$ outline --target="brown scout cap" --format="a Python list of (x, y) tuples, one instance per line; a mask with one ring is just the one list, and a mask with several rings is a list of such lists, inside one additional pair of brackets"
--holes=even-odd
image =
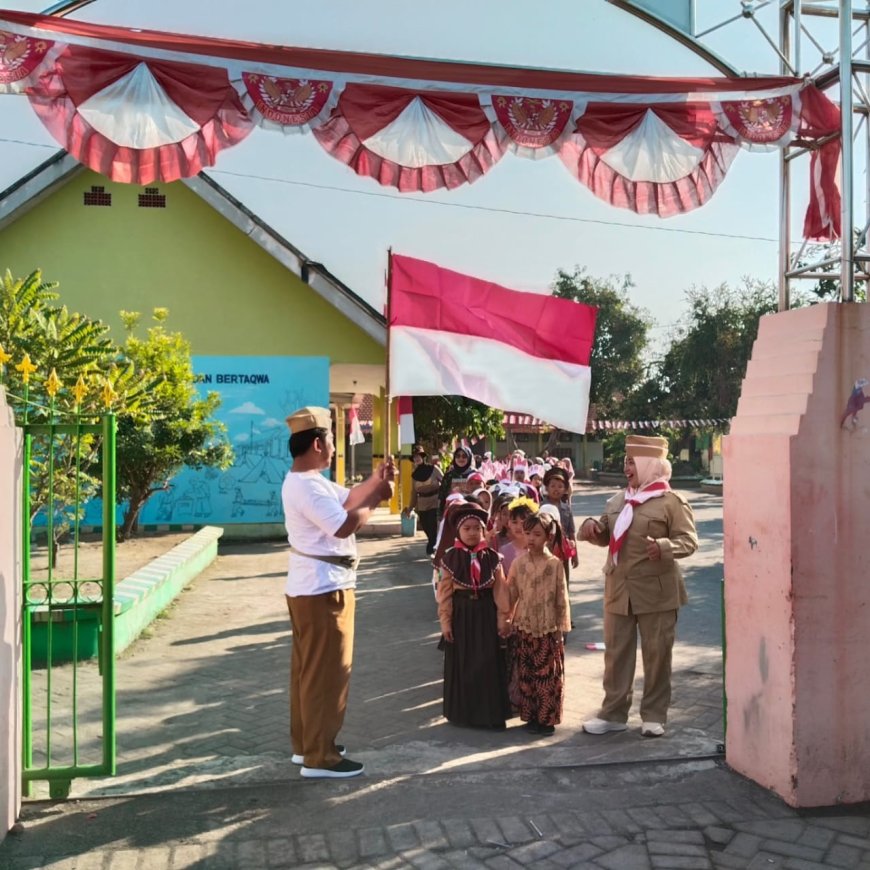
[(631, 458), (644, 457), (663, 459), (667, 459), (668, 449), (668, 442), (666, 438), (659, 436), (650, 436), (630, 435), (626, 438), (625, 445), (626, 455)]
[(287, 417), (286, 422), (292, 434), (296, 434), (310, 429), (321, 428), (330, 430), (332, 426), (332, 419), (330, 409), (314, 406), (306, 406), (294, 412)]

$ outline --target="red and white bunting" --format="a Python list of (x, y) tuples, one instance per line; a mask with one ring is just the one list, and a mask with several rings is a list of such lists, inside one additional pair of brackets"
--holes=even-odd
[[(116, 181), (141, 184), (189, 177), (214, 164), (219, 152), (242, 141), (255, 125), (290, 132), (311, 131), (323, 149), (358, 173), (405, 193), (454, 188), (481, 179), (506, 152), (533, 159), (558, 155), (574, 177), (605, 201), (634, 211), (668, 217), (704, 205), (722, 181), (739, 147), (754, 150), (781, 147), (796, 137), (811, 143), (839, 130), (839, 109), (805, 80), (785, 77), (729, 78), (652, 78), (578, 73), (286, 47), (111, 26), (0, 9), (0, 93), (26, 93), (39, 117), (59, 143), (84, 164)], [(809, 202), (804, 232), (807, 239), (831, 239), (839, 236), (838, 138), (812, 151)]]

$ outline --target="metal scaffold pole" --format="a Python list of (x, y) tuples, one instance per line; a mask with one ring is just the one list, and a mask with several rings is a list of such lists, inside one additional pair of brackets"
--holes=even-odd
[(839, 0), (839, 39), (840, 61), (839, 66), (841, 122), (841, 169), (842, 173), (841, 208), (841, 258), (840, 267), (841, 301), (850, 302), (854, 300), (854, 268), (853, 159), (853, 105), (852, 60), (852, 0)]

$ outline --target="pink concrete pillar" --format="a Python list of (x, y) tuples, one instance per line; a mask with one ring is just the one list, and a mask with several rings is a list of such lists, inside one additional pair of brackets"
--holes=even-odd
[(7, 406), (4, 387), (0, 386), (0, 841), (16, 821), (21, 805), (22, 740), (21, 675), (21, 545), (22, 537), (21, 514), (21, 489), (22, 443), (20, 430), (15, 427), (11, 409)]
[(763, 317), (730, 433), (724, 442), (724, 496), (727, 731), (725, 756), (730, 767), (778, 793), (790, 805), (804, 807), (860, 802), (870, 798), (870, 404), (842, 426), (840, 421), (857, 380), (870, 378), (870, 305), (828, 303)]

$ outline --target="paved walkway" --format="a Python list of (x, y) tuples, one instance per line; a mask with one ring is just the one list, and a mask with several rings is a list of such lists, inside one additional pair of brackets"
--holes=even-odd
[[(0, 845), (0, 868), (315, 867), (793, 867), (870, 867), (870, 818), (866, 808), (802, 814), (728, 770), (722, 759), (721, 638), (721, 498), (692, 495), (704, 546), (686, 566), (692, 604), (681, 612), (675, 663), (674, 711), (665, 738), (642, 740), (635, 718), (628, 732), (593, 738), (579, 727), (600, 701), (601, 653), (586, 647), (601, 639), (601, 551), (584, 545), (571, 593), (575, 627), (566, 644), (567, 691), (564, 721), (553, 737), (535, 739), (513, 724), (502, 734), (450, 727), (440, 716), (441, 693), (437, 619), (422, 539), (366, 540), (359, 580), (356, 652), (349, 710), (342, 739), (367, 767), (366, 776), (343, 782), (303, 781), (289, 759), (287, 704), (289, 629), (282, 593), (286, 554), (282, 544), (232, 545), (118, 663), (118, 777), (105, 780), (77, 780), (69, 803), (29, 802), (22, 816), (23, 830)], [(574, 500), (578, 516), (598, 512), (610, 490), (586, 490)], [(84, 747), (99, 745), (95, 731)]]

